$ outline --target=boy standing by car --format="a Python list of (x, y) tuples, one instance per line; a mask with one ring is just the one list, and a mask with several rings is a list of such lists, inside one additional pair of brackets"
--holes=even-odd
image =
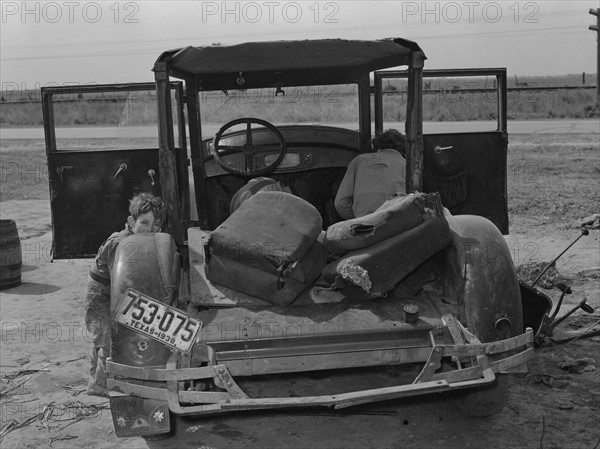
[(354, 158), (349, 164), (346, 172), (336, 195), (334, 206), (340, 216), (346, 220), (367, 215), (375, 211), (392, 195), (396, 193), (406, 194), (406, 162), (405, 157), (407, 145), (406, 137), (394, 129), (389, 129), (373, 138), (372, 147), (376, 152), (362, 154)]
[(87, 329), (93, 344), (90, 355), (90, 376), (86, 391), (90, 395), (107, 396), (105, 363), (110, 347), (110, 275), (118, 243), (125, 237), (137, 233), (150, 232), (154, 233), (160, 231), (166, 215), (165, 205), (161, 199), (148, 193), (141, 193), (136, 195), (130, 200), (129, 215), (124, 230), (112, 234), (100, 247), (94, 262), (90, 267), (89, 276), (85, 300), (85, 320)]

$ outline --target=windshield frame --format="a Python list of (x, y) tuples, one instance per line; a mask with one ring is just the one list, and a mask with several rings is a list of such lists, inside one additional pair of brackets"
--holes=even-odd
[[(408, 140), (407, 163), (407, 182), (409, 191), (420, 190), (422, 186), (423, 166), (422, 105), (422, 70), (426, 57), (416, 43), (400, 38), (370, 41), (319, 40), (307, 41), (255, 42), (232, 47), (244, 50), (250, 48), (256, 58), (264, 58), (267, 54), (270, 62), (258, 67), (257, 71), (245, 71), (248, 60), (252, 60), (252, 53), (239, 59), (227, 59), (228, 65), (220, 71), (202, 70), (207, 55), (227, 54), (231, 47), (218, 46), (210, 47), (188, 47), (163, 53), (154, 65), (159, 117), (160, 166), (162, 179), (168, 179), (163, 197), (168, 202), (173, 200), (174, 208), (178, 208), (177, 193), (171, 191), (170, 186), (175, 187), (179, 184), (172, 159), (173, 149), (173, 136), (167, 119), (170, 115), (170, 106), (166, 100), (166, 88), (171, 76), (183, 80), (185, 84), (190, 149), (199, 226), (206, 230), (208, 223), (206, 212), (209, 201), (204, 186), (207, 178), (201, 149), (203, 138), (199, 95), (202, 91), (245, 89), (252, 87), (276, 87), (352, 84), (357, 84), (359, 126), (358, 130), (362, 148), (368, 148), (372, 136), (371, 109), (371, 78), (374, 71), (408, 65), (408, 81), (409, 87), (405, 130)], [(308, 60), (300, 68), (289, 62), (298, 60), (293, 50), (301, 47)], [(183, 222), (190, 217), (183, 217), (179, 208), (171, 219)], [(267, 53), (265, 49), (285, 50), (284, 57), (277, 59), (278, 53)], [(364, 50), (359, 59), (352, 59), (352, 48)], [(186, 229), (181, 227), (182, 236), (174, 236), (178, 241), (186, 239)], [(363, 59), (371, 53), (376, 56), (368, 60)], [(311, 66), (310, 61), (317, 61), (321, 65)], [(350, 60), (356, 62), (355, 66), (348, 65)], [(331, 54), (332, 48), (336, 50), (335, 57)], [(265, 71), (265, 67), (270, 67), (271, 71)], [(311, 59), (313, 53), (318, 56)]]

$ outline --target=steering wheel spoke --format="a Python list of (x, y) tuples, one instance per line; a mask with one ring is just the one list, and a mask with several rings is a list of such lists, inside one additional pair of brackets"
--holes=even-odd
[[(278, 167), (284, 159), (286, 152), (286, 144), (282, 134), (273, 124), (264, 120), (256, 118), (240, 118), (226, 123), (216, 134), (213, 140), (214, 156), (218, 164), (225, 170), (231, 173), (248, 177), (260, 176), (269, 173)], [(245, 142), (243, 145), (219, 145), (225, 131), (239, 124), (247, 124), (244, 132)], [(258, 124), (270, 131), (275, 137), (275, 143), (263, 143), (256, 145), (254, 143), (254, 133), (257, 130), (252, 128), (252, 124)], [(256, 153), (266, 150), (278, 150), (278, 156), (275, 161), (266, 167), (262, 168), (258, 168), (256, 161)], [(245, 168), (236, 167), (237, 164), (226, 164), (221, 157), (230, 152), (240, 152), (244, 154), (244, 162)]]
[(245, 164), (246, 170), (244, 171), (248, 174), (249, 174), (255, 171), (255, 156), (252, 154), (245, 154)]
[(223, 145), (219, 145), (217, 149), (217, 147), (215, 147), (215, 152), (243, 152), (244, 150), (243, 146)]
[(246, 144), (248, 145), (252, 145), (253, 143), (252, 130), (252, 126), (251, 128), (252, 121), (248, 120), (247, 119), (246, 138)]

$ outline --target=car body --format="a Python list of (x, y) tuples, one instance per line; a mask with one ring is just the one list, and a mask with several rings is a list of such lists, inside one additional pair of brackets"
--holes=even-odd
[[(533, 329), (539, 318), (526, 315), (524, 323), (520, 285), (503, 234), (508, 233), (506, 182), (507, 127), (505, 69), (424, 70), (425, 55), (417, 44), (400, 38), (369, 41), (333, 39), (244, 43), (230, 46), (188, 47), (163, 52), (154, 64), (155, 83), (42, 89), (52, 202), (55, 257), (91, 257), (100, 243), (124, 221), (127, 200), (134, 192), (147, 191), (162, 195), (168, 207), (168, 227), (158, 234), (134, 235), (121, 242), (111, 280), (111, 304), (115, 319), (111, 357), (107, 363), (112, 410), (117, 436), (146, 435), (170, 432), (170, 416), (214, 414), (246, 410), (327, 406), (337, 408), (383, 400), (400, 400), (408, 396), (464, 390), (461, 400), (469, 414), (484, 415), (499, 412), (504, 401), (507, 372), (523, 371), (533, 355)], [(296, 185), (296, 193), (322, 213), (324, 228), (340, 220), (331, 207), (335, 189), (353, 157), (368, 151), (373, 131), (384, 130), (384, 79), (403, 79), (407, 143), (407, 192), (437, 191), (451, 214), (447, 214), (451, 243), (409, 274), (386, 297), (368, 301), (353, 299), (318, 305), (305, 298), (286, 306), (276, 306), (209, 282), (205, 272), (205, 240), (228, 216), (231, 197), (249, 178), (264, 175)], [(147, 92), (146, 100), (157, 103), (158, 142), (139, 148), (63, 151), (57, 135), (55, 120), (58, 97), (70, 94), (73, 98), (112, 91), (116, 101), (129, 92)], [(423, 133), (424, 78), (480, 76), (494, 79), (494, 127), (486, 131)], [(357, 121), (349, 126), (328, 123), (326, 118), (294, 124), (284, 112), (286, 105), (297, 114), (303, 110), (296, 100), (302, 96), (325, 103), (324, 99), (353, 98), (350, 108)], [(232, 102), (237, 109), (219, 119), (224, 124), (215, 134), (206, 132), (206, 109), (211, 107), (211, 95), (221, 98), (210, 112), (215, 118)], [(106, 222), (74, 226), (74, 216), (93, 202), (107, 218)], [(309, 375), (320, 370), (341, 380), (330, 390)], [(401, 382), (396, 372), (410, 367), (410, 380)], [(177, 317), (181, 339), (175, 341), (171, 324)], [(370, 387), (351, 387), (359, 377)], [(418, 305), (417, 321), (406, 317)], [(347, 104), (341, 100), (332, 106), (333, 110)], [(405, 65), (406, 71), (384, 71)], [(90, 180), (90, 165), (98, 175)], [(299, 391), (292, 391), (291, 385), (302, 385)], [(274, 132), (267, 127), (275, 119)]]

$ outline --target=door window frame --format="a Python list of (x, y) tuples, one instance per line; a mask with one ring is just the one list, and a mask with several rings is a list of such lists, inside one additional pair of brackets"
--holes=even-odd
[[(422, 71), (423, 79), (428, 78), (451, 78), (492, 76), (496, 78), (495, 88), (476, 88), (466, 89), (470, 92), (479, 91), (477, 92), (496, 91), (497, 105), (497, 127), (496, 131), (507, 133), (507, 77), (505, 68), (468, 68), (466, 69), (428, 69)], [(408, 78), (408, 71), (391, 70), (389, 71), (376, 71), (374, 74), (374, 110), (375, 132), (383, 132), (383, 80)]]
[[(67, 94), (74, 97), (79, 94), (108, 93), (115, 92), (134, 92), (151, 91), (156, 92), (156, 84), (153, 82), (145, 82), (141, 83), (101, 84), (46, 87), (41, 88), (42, 109), (43, 115), (44, 131), (47, 155), (53, 154), (59, 152), (56, 143), (56, 127), (54, 117), (54, 96)], [(177, 146), (187, 152), (185, 125), (183, 109), (183, 105), (185, 98), (183, 87), (183, 83), (174, 81), (170, 83), (170, 88), (175, 94), (175, 98), (177, 105), (177, 115), (179, 131)]]

